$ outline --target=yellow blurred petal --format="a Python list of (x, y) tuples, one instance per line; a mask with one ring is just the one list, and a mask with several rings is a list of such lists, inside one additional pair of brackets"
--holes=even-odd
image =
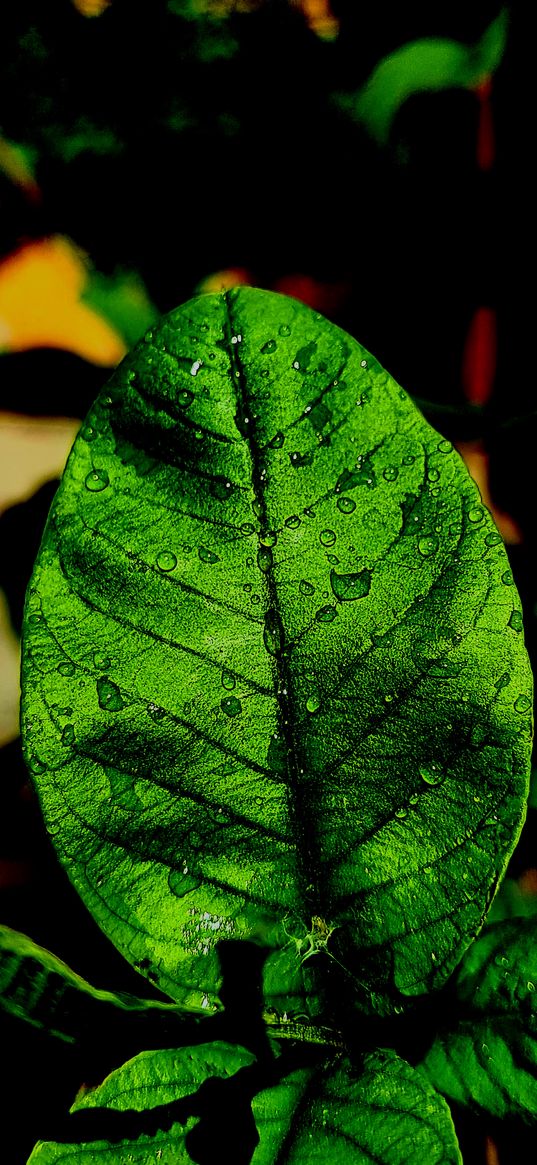
[(7, 258), (0, 266), (0, 346), (12, 351), (22, 351), (37, 347), (53, 347), (68, 350), (97, 365), (113, 366), (125, 355), (126, 346), (114, 328), (89, 307), (78, 302), (88, 278), (88, 270), (82, 255), (69, 240), (58, 236), (28, 244)]
[(90, 18), (98, 17), (103, 14), (110, 5), (111, 0), (71, 0), (74, 7), (84, 16)]
[(7, 508), (30, 497), (45, 482), (60, 476), (81, 422), (75, 418), (57, 417), (31, 417), (0, 411), (0, 513)]
[(243, 268), (231, 268), (215, 272), (208, 275), (198, 284), (197, 291), (200, 293), (217, 293), (241, 285), (251, 285), (251, 277), (249, 272)]

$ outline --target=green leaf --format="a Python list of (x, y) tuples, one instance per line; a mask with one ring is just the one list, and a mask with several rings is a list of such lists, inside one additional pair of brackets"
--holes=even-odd
[(390, 1051), (380, 1051), (365, 1057), (361, 1073), (344, 1061), (331, 1069), (299, 1069), (274, 1087), (260, 1092), (253, 1100), (252, 1107), (261, 1141), (252, 1158), (252, 1165), (344, 1165), (369, 1165), (373, 1161), (379, 1165), (443, 1165), (462, 1161), (448, 1105), (430, 1086), (422, 1074)]
[(456, 979), (455, 988), (459, 1014), (458, 1021), (437, 1036), (422, 1065), (433, 1085), (452, 1100), (501, 1118), (514, 1115), (530, 1121), (537, 1117), (537, 924), (535, 919), (516, 918), (487, 928), (466, 954)]
[(113, 276), (105, 276), (93, 269), (81, 297), (82, 302), (93, 308), (112, 324), (130, 346), (137, 342), (144, 333), (155, 321), (157, 313), (149, 299), (144, 284), (135, 272), (116, 271)]
[[(381, 1165), (445, 1165), (462, 1161), (447, 1103), (433, 1089), (423, 1074), (387, 1050), (366, 1055), (362, 1069), (352, 1068), (348, 1061), (295, 1070), (274, 1085), (264, 1089), (259, 1069), (249, 1072), (255, 1058), (244, 1050), (222, 1042), (189, 1048), (143, 1052), (114, 1072), (99, 1087), (78, 1097), (70, 1112), (105, 1110), (128, 1114), (132, 1126), (129, 1139), (122, 1137), (126, 1126), (116, 1123), (113, 1142), (101, 1139), (78, 1144), (40, 1143), (29, 1160), (44, 1165), (50, 1162), (73, 1161), (78, 1165), (92, 1165), (97, 1162), (162, 1161), (175, 1165), (199, 1160), (192, 1132), (211, 1138), (213, 1150), (220, 1137), (222, 1160), (226, 1159), (224, 1117), (232, 1132), (237, 1125), (241, 1106), (252, 1112), (255, 1125), (248, 1128), (253, 1141), (258, 1141), (251, 1158), (252, 1165), (313, 1165), (317, 1162), (368, 1165), (373, 1160)], [(213, 1084), (202, 1103), (201, 1084)], [(150, 1132), (147, 1110), (157, 1110)], [(226, 1088), (225, 1081), (234, 1077), (235, 1093)], [(146, 1113), (145, 1120), (136, 1121), (133, 1116)], [(216, 1127), (218, 1120), (223, 1123), (220, 1135)], [(220, 1094), (213, 1085), (220, 1079)], [(238, 1084), (243, 1090), (239, 1101)]]
[(86, 1033), (95, 1022), (110, 1023), (114, 1013), (154, 1013), (180, 1018), (175, 1006), (157, 1001), (141, 999), (134, 996), (96, 989), (55, 956), (25, 936), (4, 926), (0, 926), (0, 1008), (67, 1042), (74, 1042)]
[(170, 1127), (157, 1127), (148, 1132), (138, 1129), (134, 1135), (122, 1136), (122, 1127), (119, 1121), (113, 1140), (97, 1139), (88, 1143), (39, 1142), (33, 1151), (28, 1164), (47, 1165), (58, 1162), (73, 1162), (79, 1165), (121, 1164), (135, 1161), (139, 1165), (159, 1162), (163, 1165), (176, 1165), (193, 1161), (184, 1140), (197, 1123), (197, 1118), (193, 1115), (191, 1102), (177, 1114), (166, 1112), (165, 1106), (193, 1096), (204, 1082), (216, 1079), (225, 1080), (255, 1062), (253, 1055), (245, 1050), (222, 1042), (193, 1047), (143, 1052), (110, 1074), (100, 1086), (80, 1095), (71, 1108), (72, 1113), (96, 1109), (128, 1114), (129, 1118), (155, 1108), (162, 1110), (162, 1124)]
[(381, 143), (387, 143), (396, 113), (407, 98), (418, 92), (475, 87), (498, 68), (505, 50), (508, 27), (508, 10), (504, 7), (475, 45), (466, 45), (454, 40), (445, 38), (424, 38), (404, 45), (387, 56), (376, 67), (363, 88), (356, 95), (338, 94), (337, 101), (354, 117), (365, 125), (373, 137)]
[(510, 620), (519, 603), (502, 542), (458, 454), (426, 423), (409, 399), (360, 344), (300, 303), (269, 293), (242, 287), (234, 292), (197, 298), (164, 318), (119, 367), (80, 431), (53, 506), (28, 593), (24, 626), (23, 717), (26, 756), (58, 854), (95, 918), (125, 956), (181, 1004), (210, 1012), (220, 1006), (222, 941), (250, 941), (264, 948), (263, 1002), (281, 1014), (329, 1015), (343, 997), (367, 1011), (390, 1012), (445, 981), (480, 926), (521, 827), (527, 793), (531, 728), (531, 676), (519, 624)]

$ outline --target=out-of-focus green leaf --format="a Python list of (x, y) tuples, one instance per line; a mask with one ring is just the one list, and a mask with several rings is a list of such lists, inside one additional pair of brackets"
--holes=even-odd
[(508, 877), (503, 880), (495, 897), (487, 917), (487, 924), (492, 924), (515, 917), (533, 917), (537, 915), (537, 894), (523, 888), (515, 878)]
[(122, 336), (129, 347), (136, 343), (148, 328), (156, 321), (157, 311), (150, 301), (143, 283), (136, 273), (119, 271), (113, 276), (106, 276), (91, 269), (88, 280), (81, 297), (81, 301), (106, 318)]
[(519, 603), (503, 545), (457, 452), (428, 425), (409, 399), (361, 345), (308, 308), (282, 296), (243, 288), (193, 300), (165, 318), (123, 362), (81, 428), (52, 509), (28, 594), (24, 633), (24, 750), (57, 851), (89, 909), (126, 957), (180, 1003), (209, 1013), (220, 1006), (222, 940), (251, 941), (264, 948), (264, 1007), (315, 1017), (338, 1005), (343, 990), (366, 1011), (401, 1011), (406, 999), (443, 985), (478, 929), (520, 830), (527, 793), (531, 728), (531, 679), (519, 619)]
[(106, 1016), (118, 1011), (134, 1013), (156, 1012), (179, 1017), (174, 1005), (96, 989), (55, 956), (25, 936), (4, 926), (0, 926), (0, 1007), (9, 1013), (68, 1042), (74, 1042), (89, 1031), (92, 1023), (96, 1020), (103, 1026), (106, 1022)]
[(438, 1034), (422, 1065), (433, 1085), (450, 1099), (499, 1117), (515, 1115), (529, 1121), (537, 1118), (537, 925), (535, 919), (516, 918), (487, 928), (468, 951), (457, 974), (456, 989), (460, 1017), (454, 1026)]
[(373, 137), (381, 143), (387, 143), (395, 115), (407, 98), (416, 93), (454, 88), (473, 88), (498, 68), (505, 49), (508, 27), (508, 10), (504, 7), (475, 45), (466, 45), (454, 40), (445, 38), (424, 38), (405, 45), (391, 53), (378, 64), (362, 89), (355, 94), (337, 94), (337, 102), (350, 114), (366, 126)]

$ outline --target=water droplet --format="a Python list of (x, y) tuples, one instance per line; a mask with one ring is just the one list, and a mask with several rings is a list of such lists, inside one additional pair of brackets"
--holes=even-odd
[(445, 778), (445, 774), (438, 764), (431, 762), (427, 764), (419, 767), (419, 774), (425, 783), (431, 786), (436, 786), (442, 783)]
[(289, 336), (291, 333), (291, 329), (289, 325), (283, 324), (279, 327), (279, 335), (282, 336)]
[(255, 528), (253, 524), (248, 522), (243, 522), (240, 527), (241, 531), (245, 536), (249, 536), (255, 532)]
[(409, 803), (411, 806), (415, 806), (418, 802), (419, 800), (419, 796), (416, 792), (409, 797)]
[(352, 498), (346, 496), (342, 496), (337, 498), (337, 506), (339, 510), (343, 513), (348, 514), (353, 512), (356, 508), (356, 504)]
[(328, 562), (332, 565), (338, 565), (340, 560), (339, 559), (336, 555), (328, 553), (327, 558)]
[(201, 561), (205, 563), (213, 564), (219, 560), (219, 556), (212, 551), (205, 547), (201, 546), (198, 549), (198, 556)]
[(271, 609), (265, 613), (263, 638), (266, 650), (273, 656), (279, 655), (282, 651), (284, 639), (281, 619), (278, 613), (275, 609)]
[(60, 674), (64, 676), (72, 676), (75, 671), (75, 667), (73, 663), (69, 662), (63, 662), (59, 664), (57, 669)]
[(224, 476), (219, 476), (214, 478), (210, 488), (212, 495), (221, 501), (227, 501), (231, 496), (234, 488), (232, 482)]
[(399, 808), (395, 811), (395, 817), (399, 819), (403, 819), (407, 817), (407, 809), (403, 807)]
[(514, 703), (514, 708), (516, 712), (522, 714), (530, 710), (532, 704), (531, 700), (528, 696), (524, 694), (520, 694), (517, 698)]
[(527, 990), (532, 994), (535, 990), (535, 984), (531, 981), (527, 981)]
[(435, 535), (427, 535), (419, 538), (418, 543), (418, 550), (423, 557), (432, 557), (437, 552), (439, 544), (438, 539)]
[(66, 724), (63, 729), (61, 735), (61, 741), (62, 745), (67, 746), (73, 746), (75, 739), (75, 730), (73, 724)]
[(243, 585), (243, 589), (246, 593), (250, 593), (252, 590), (252, 585), (251, 583), (247, 583)]
[(502, 575), (502, 582), (507, 586), (514, 585), (514, 578), (511, 570), (506, 570)]
[(147, 711), (149, 715), (154, 722), (158, 722), (164, 718), (166, 714), (165, 709), (156, 704), (151, 702), (147, 706)]
[(273, 558), (271, 549), (267, 547), (261, 547), (258, 552), (257, 557), (257, 564), (259, 568), (263, 573), (267, 573), (273, 565)]
[(313, 714), (319, 710), (321, 706), (321, 701), (317, 693), (312, 694), (307, 697), (306, 702), (306, 708), (308, 713)]
[(93, 658), (94, 666), (100, 670), (105, 670), (110, 667), (111, 661), (109, 657), (105, 653), (99, 652), (95, 652)]
[(91, 442), (95, 440), (98, 435), (98, 431), (92, 426), (88, 424), (83, 427), (81, 431), (81, 435), (87, 442)]
[(171, 870), (168, 879), (168, 884), (171, 891), (177, 898), (182, 898), (199, 887), (202, 883), (202, 879), (194, 874), (189, 873), (186, 866), (185, 871)]
[(499, 545), (502, 541), (501, 535), (496, 531), (492, 531), (486, 535), (485, 540), (486, 545), (490, 546)]
[(337, 617), (337, 611), (335, 607), (331, 605), (326, 605), (316, 611), (315, 618), (318, 623), (330, 623)]
[(414, 463), (415, 459), (416, 458), (412, 455), (408, 454), (402, 458), (402, 464), (406, 466), (410, 466)]
[(366, 568), (358, 572), (346, 574), (338, 574), (334, 569), (330, 573), (330, 582), (334, 595), (340, 600), (345, 602), (352, 601), (365, 597), (369, 593), (371, 584), (371, 571)]
[(512, 612), (509, 621), (509, 626), (517, 632), (521, 632), (523, 629), (523, 619), (522, 612), (516, 610)]
[(228, 717), (232, 718), (238, 716), (242, 711), (242, 703), (237, 697), (233, 696), (223, 697), (220, 705), (222, 710)]
[(233, 335), (231, 338), (231, 344), (234, 345), (240, 344), (242, 341), (242, 334), (238, 333), (240, 334)]
[(482, 1050), (483, 1054), (487, 1055), (489, 1052), (489, 1048), (487, 1044), (483, 1042), (482, 1046)]
[(39, 775), (46, 771), (47, 765), (34, 755), (27, 759), (27, 764), (30, 771), (33, 775)]
[(299, 527), (301, 523), (301, 519), (298, 515), (294, 514), (285, 519), (285, 526), (291, 529), (295, 529)]
[(275, 546), (277, 542), (277, 534), (273, 531), (267, 531), (264, 535), (260, 536), (260, 544), (266, 547), (271, 548)]
[(223, 669), (221, 679), (222, 685), (225, 689), (230, 690), (234, 689), (236, 683), (235, 678), (232, 673)]
[(362, 359), (360, 363), (362, 368), (367, 368), (367, 361), (366, 359)]
[(396, 480), (398, 476), (399, 472), (398, 468), (394, 467), (387, 467), (383, 472), (383, 476), (387, 481), (391, 482)]
[(468, 521), (475, 524), (481, 522), (484, 516), (484, 510), (482, 506), (478, 505), (471, 507), (467, 512)]
[(504, 672), (495, 683), (495, 687), (499, 690), (501, 690), (509, 685), (511, 678), (510, 673)]
[(428, 481), (433, 482), (437, 481), (440, 477), (440, 473), (438, 469), (434, 468), (430, 468), (427, 473), (427, 477)]
[(100, 492), (106, 489), (109, 484), (109, 476), (105, 469), (94, 469), (85, 477), (85, 485), (89, 492)]
[(315, 586), (306, 580), (300, 580), (299, 589), (300, 593), (305, 596), (310, 596), (314, 594), (315, 590)]
[(292, 367), (296, 370), (305, 371), (309, 366), (314, 355), (317, 350), (317, 343), (314, 341), (310, 341), (298, 350), (293, 361)]
[(202, 366), (202, 360), (195, 360), (191, 366), (190, 373), (192, 376), (196, 376), (198, 374), (199, 370)]
[(270, 448), (280, 448), (283, 446), (285, 439), (284, 433), (278, 430), (273, 437), (268, 443)]
[(437, 451), (443, 454), (447, 454), (451, 452), (453, 448), (452, 443), (448, 440), (441, 440), (437, 446)]
[(313, 460), (313, 453), (302, 453), (298, 451), (294, 451), (289, 455), (291, 463), (295, 468), (303, 467), (311, 464)]
[(326, 547), (329, 547), (335, 544), (337, 538), (336, 534), (333, 530), (329, 529), (325, 529), (320, 532), (319, 539), (322, 545)]
[(114, 712), (121, 710), (125, 705), (118, 686), (106, 676), (102, 676), (97, 681), (97, 693), (99, 705), (103, 710)]
[(160, 552), (157, 556), (156, 563), (160, 570), (164, 572), (169, 572), (175, 569), (177, 565), (177, 557), (173, 552), (165, 550)]
[(176, 399), (178, 405), (181, 409), (186, 410), (191, 406), (195, 398), (194, 393), (189, 390), (181, 390), (177, 395)]
[(34, 613), (29, 615), (28, 620), (29, 624), (33, 625), (37, 625), (43, 622), (43, 616), (39, 613)]
[(272, 353), (276, 350), (277, 346), (275, 339), (269, 339), (260, 349), (261, 353), (268, 354)]

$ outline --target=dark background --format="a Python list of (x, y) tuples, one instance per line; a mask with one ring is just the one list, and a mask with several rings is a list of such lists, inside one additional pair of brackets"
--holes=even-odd
[[(134, 272), (156, 312), (166, 312), (200, 290), (243, 281), (300, 297), (360, 339), (421, 404), (434, 426), (458, 444), (472, 471), (481, 466), (480, 482), (505, 537), (523, 603), (530, 655), (536, 648), (533, 453), (536, 435), (530, 309), (521, 275), (529, 261), (531, 108), (524, 49), (530, 35), (523, 6), (511, 5), (506, 49), (487, 98), (457, 86), (414, 94), (398, 109), (387, 144), (379, 146), (337, 95), (357, 93), (381, 58), (415, 38), (442, 36), (474, 44), (501, 9), (496, 3), (405, 5), (234, 0), (116, 0), (92, 19), (71, 0), (17, 0), (0, 14), (0, 138), (24, 149), (33, 176), (22, 180), (0, 160), (0, 267), (12, 254), (50, 237), (67, 237), (88, 256), (88, 264), (113, 285), (119, 271)], [(140, 991), (147, 988), (98, 931), (58, 868), (43, 829), (15, 738), (0, 753), (0, 919), (53, 950), (98, 986)], [(43, 1035), (3, 1020), (2, 1067), (7, 1071), (0, 1154), (7, 1165), (24, 1163), (36, 1138), (47, 1136), (84, 1077), (84, 1064)], [(7, 345), (0, 357), (0, 409), (17, 415), (82, 418), (108, 373), (102, 361), (83, 360), (67, 341), (61, 346)], [(24, 593), (55, 486), (53, 482), (0, 517), (0, 579), (18, 632)], [(466, 1165), (531, 1160), (537, 1144), (531, 1134), (455, 1114)], [(535, 812), (533, 808), (509, 874), (530, 897), (537, 890)]]

